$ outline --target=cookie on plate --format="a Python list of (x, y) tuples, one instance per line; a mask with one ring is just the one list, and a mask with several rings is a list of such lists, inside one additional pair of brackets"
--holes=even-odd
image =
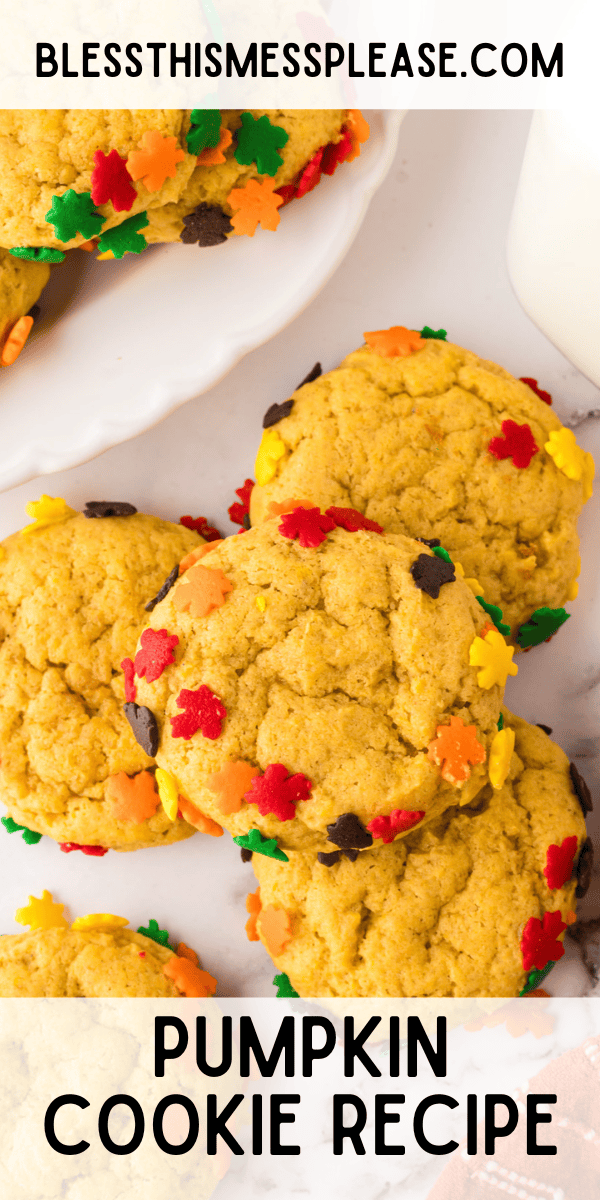
[(187, 570), (152, 614), (143, 638), (171, 638), (174, 660), (137, 683), (137, 697), (158, 731), (157, 763), (168, 774), (184, 815), (189, 803), (239, 837), (276, 839), (281, 854), (289, 847), (332, 853), (339, 846), (353, 856), (392, 828), (400, 834), (447, 806), (469, 801), (486, 782), (488, 750), (496, 733), (500, 702), (507, 673), (516, 673), (511, 649), (450, 563), (426, 545), (400, 535), (384, 535), (354, 510), (308, 510), (291, 503), (292, 510), (213, 546)]
[(507, 778), (497, 789), (490, 784), (467, 807), (447, 809), (438, 820), (375, 852), (367, 850), (353, 863), (342, 857), (332, 866), (323, 865), (309, 852), (290, 852), (287, 865), (254, 853), (252, 860), (260, 891), (248, 897), (250, 939), (261, 939), (292, 986), (301, 996), (377, 997), (412, 996), (511, 996), (536, 987), (548, 966), (563, 955), (562, 936), (571, 920), (587, 861), (584, 817), (564, 753), (544, 732), (504, 711), (504, 732), (516, 738)]
[(136, 642), (147, 616), (146, 607), (168, 578), (173, 582), (181, 559), (202, 543), (196, 531), (136, 512), (134, 505), (92, 501), (80, 515), (61, 500), (45, 497), (27, 507), (33, 524), (2, 542), (0, 556), (0, 795), (9, 815), (3, 821), (11, 833), (23, 827), (26, 840), (38, 840), (35, 835), (47, 834), (67, 847), (130, 849), (171, 842), (192, 835), (193, 828), (174, 813), (169, 817), (160, 801), (155, 782), (151, 740), (136, 740), (130, 722), (136, 723), (131, 667), (128, 677), (129, 720), (124, 712), (125, 690), (122, 662), (135, 653)]
[(0, 248), (0, 366), (12, 365), (18, 356), (28, 336), (34, 320), (28, 313), (39, 297), (49, 278), (50, 268), (46, 262), (23, 261), (13, 256), (6, 250)]
[[(359, 113), (347, 110), (212, 110), (0, 110), (0, 174), (3, 184), (0, 200), (0, 246), (38, 256), (42, 247), (61, 252), (99, 239), (99, 251), (109, 257), (138, 252), (149, 242), (180, 240), (210, 245), (235, 233), (249, 233), (250, 209), (265, 228), (277, 228), (278, 206), (316, 186), (322, 169), (332, 171), (338, 163), (355, 157), (369, 130)], [(310, 178), (301, 179), (309, 162), (312, 166)], [(213, 241), (202, 236), (211, 226)], [(321, 150), (319, 162), (312, 161)]]
[(499, 606), (517, 644), (525, 648), (549, 637), (568, 616), (561, 606), (576, 595), (580, 562), (576, 520), (586, 499), (592, 494), (593, 458), (578, 447), (574, 436), (532, 388), (500, 367), (444, 340), (444, 330), (417, 332), (397, 327), (364, 335), (368, 344), (346, 357), (340, 367), (301, 386), (286, 403), (269, 408), (256, 464), (256, 486), (251, 495), (250, 514), (253, 525), (269, 513), (269, 504), (295, 496), (322, 506), (353, 506), (391, 532), (439, 540), (487, 602)]
[(216, 980), (201, 968), (197, 955), (182, 942), (174, 949), (168, 943), (168, 934), (153, 920), (136, 931), (127, 928), (128, 920), (105, 912), (77, 918), (70, 926), (64, 915), (64, 905), (55, 903), (51, 894), (45, 890), (40, 898), (29, 896), (29, 905), (17, 911), (16, 921), (31, 927), (28, 933), (3, 936), (0, 940), (0, 997), (176, 997), (180, 996), (203, 997), (214, 995)]

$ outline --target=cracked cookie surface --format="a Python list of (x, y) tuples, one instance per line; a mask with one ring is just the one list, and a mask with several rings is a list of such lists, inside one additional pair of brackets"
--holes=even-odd
[[(567, 478), (544, 447), (551, 432), (563, 428), (557, 416), (531, 389), (500, 367), (448, 342), (429, 338), (421, 349), (404, 357), (384, 357), (365, 347), (349, 355), (339, 367), (295, 391), (291, 413), (272, 427), (281, 441), (272, 479), (252, 492), (250, 514), (253, 525), (263, 519), (271, 502), (298, 496), (324, 507), (351, 505), (391, 532), (438, 540), (469, 576), (480, 582), (485, 600), (499, 606), (513, 632), (541, 606), (560, 607), (569, 596), (580, 567), (576, 522), (587, 491), (586, 480)], [(499, 437), (505, 420), (529, 426), (538, 448), (527, 467), (517, 468), (509, 457), (499, 460), (487, 450), (492, 439)]]
[(193, 829), (183, 820), (170, 821), (159, 804), (155, 815), (141, 822), (113, 819), (107, 794), (108, 778), (122, 772), (132, 776), (153, 766), (153, 762), (138, 745), (123, 712), (124, 690), (121, 660), (134, 652), (136, 641), (147, 615), (144, 609), (179, 560), (202, 542), (195, 532), (148, 515), (140, 514), (91, 520), (80, 514), (25, 535), (20, 532), (4, 541), (0, 569), (0, 798), (16, 822), (62, 842), (127, 849), (168, 842), (192, 835)]
[(578, 844), (575, 862), (585, 839), (585, 823), (570, 780), (568, 759), (544, 732), (504, 711), (506, 726), (515, 731), (516, 743), (508, 779), (499, 791), (487, 786), (469, 807), (447, 809), (440, 819), (379, 850), (364, 850), (354, 864), (345, 860), (327, 868), (306, 852), (291, 852), (287, 865), (254, 853), (252, 864), (260, 886), (260, 903), (288, 914), (290, 941), (275, 958), (277, 969), (287, 974), (294, 989), (302, 996), (376, 997), (413, 996), (513, 996), (526, 985), (519, 943), (527, 919), (560, 909), (563, 916), (575, 907), (576, 878), (550, 891), (543, 873), (548, 846), (575, 836)]
[(0, 997), (177, 997), (181, 994), (173, 983), (163, 972), (163, 967), (175, 956), (173, 951), (138, 933), (125, 929), (107, 932), (99, 930), (81, 931), (55, 928), (14, 935), (5, 935), (0, 940)]
[[(138, 700), (153, 712), (161, 732), (156, 761), (173, 776), (180, 794), (236, 836), (253, 829), (287, 847), (329, 850), (327, 826), (349, 811), (365, 826), (375, 817), (399, 809), (432, 816), (434, 812), (475, 795), (486, 780), (485, 759), (498, 722), (501, 687), (479, 687), (477, 670), (468, 663), (471, 644), (486, 624), (486, 615), (462, 579), (442, 585), (437, 600), (418, 587), (409, 569), (422, 552), (437, 564), (438, 560), (427, 547), (403, 536), (332, 528), (316, 548), (305, 547), (281, 534), (279, 518), (216, 545), (185, 573), (151, 615), (149, 627), (179, 637), (174, 660), (154, 682), (138, 681)], [(444, 780), (428, 749), (438, 730), (453, 718), (474, 730), (479, 757), (459, 784)], [(219, 588), (218, 606), (202, 615), (193, 615), (195, 587), (208, 584)], [(262, 806), (243, 796), (257, 785), (269, 794)]]

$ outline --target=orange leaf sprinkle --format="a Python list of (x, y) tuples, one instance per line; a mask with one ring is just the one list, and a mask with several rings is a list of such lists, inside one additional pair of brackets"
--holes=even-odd
[(203, 814), (188, 800), (180, 796), (179, 799), (179, 807), (182, 815), (187, 822), (192, 825), (200, 831), (210, 836), (219, 837), (223, 835), (223, 829), (218, 823), (207, 817)]
[(182, 574), (203, 557), (222, 543), (223, 538), (200, 546), (189, 553), (179, 564), (179, 574)]
[(269, 904), (266, 908), (262, 909), (257, 920), (257, 928), (260, 927), (260, 932), (272, 957), (276, 957), (281, 954), (288, 944), (292, 936), (289, 916), (287, 912)]
[(98, 244), (97, 239), (92, 239), (82, 243), (76, 248), (87, 252), (92, 252), (96, 250)]
[(368, 140), (370, 133), (370, 127), (359, 109), (353, 109), (348, 112), (345, 124), (351, 138), (351, 150), (345, 161), (350, 162), (360, 155), (360, 145)]
[(274, 180), (266, 179), (261, 182), (251, 179), (245, 187), (233, 189), (226, 198), (235, 215), (231, 219), (234, 234), (253, 236), (259, 223), (264, 230), (275, 231), (279, 224), (280, 218), (277, 210), (283, 202), (283, 198), (274, 191)]
[(251, 766), (247, 761), (226, 761), (219, 771), (209, 776), (206, 781), (207, 788), (219, 796), (218, 808), (225, 816), (239, 811), (245, 794), (250, 789), (253, 778), (259, 774), (258, 768)]
[(442, 778), (448, 782), (459, 786), (470, 777), (470, 764), (485, 762), (486, 755), (485, 749), (477, 739), (475, 725), (466, 726), (459, 716), (451, 716), (449, 725), (437, 726), (437, 737), (429, 744), (428, 753), (429, 760), (440, 766)]
[(257, 920), (262, 908), (260, 897), (260, 886), (255, 893), (248, 894), (246, 901), (246, 910), (250, 915), (248, 921), (246, 922), (245, 929), (249, 941), (260, 941), (257, 929)]
[(197, 954), (183, 942), (180, 942), (177, 946), (177, 956), (179, 957), (188, 959), (195, 966), (199, 966), (199, 960)]
[(271, 501), (268, 506), (268, 518), (286, 514), (292, 512), (299, 507), (309, 509), (313, 507), (313, 502), (307, 500), (295, 499), (290, 499), (279, 502)]
[(26, 342), (34, 322), (32, 316), (21, 316), (13, 326), (3, 346), (0, 358), (0, 364), (3, 366), (8, 366), (14, 363), (20, 354)]
[(177, 139), (173, 137), (164, 137), (158, 130), (146, 131), (138, 144), (142, 149), (129, 152), (127, 163), (128, 172), (134, 180), (142, 179), (147, 191), (154, 192), (159, 190), (167, 178), (176, 178), (176, 164), (184, 159), (184, 151), (177, 147)]
[(232, 140), (232, 134), (230, 130), (225, 127), (221, 127), (219, 142), (215, 147), (205, 149), (198, 155), (197, 160), (198, 165), (206, 166), (211, 165), (217, 165), (225, 162), (226, 158), (224, 152), (231, 144)]
[(173, 603), (178, 611), (187, 612), (193, 617), (203, 617), (224, 604), (226, 594), (233, 590), (233, 585), (220, 569), (209, 569), (197, 563), (187, 570), (185, 582), (179, 584), (173, 594)]
[(426, 343), (417, 331), (408, 329), (402, 326), (397, 326), (384, 330), (367, 332), (363, 335), (369, 348), (381, 356), (388, 357), (407, 357), (416, 351), (424, 347)]
[(163, 967), (163, 972), (174, 984), (177, 989), (184, 995), (191, 998), (206, 998), (215, 994), (217, 984), (216, 980), (207, 972), (202, 970), (186, 957), (173, 956)]
[(160, 801), (155, 785), (154, 775), (148, 771), (142, 771), (130, 778), (124, 771), (109, 777), (106, 790), (107, 798), (113, 801), (112, 815), (115, 820), (129, 821), (139, 823), (150, 818), (155, 814)]

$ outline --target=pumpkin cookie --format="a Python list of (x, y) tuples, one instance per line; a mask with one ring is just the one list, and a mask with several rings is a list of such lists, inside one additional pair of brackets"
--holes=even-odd
[(137, 697), (157, 735), (156, 760), (169, 777), (184, 816), (198, 811), (242, 838), (275, 839), (284, 854), (288, 847), (332, 852), (339, 846), (352, 856), (393, 830), (396, 837), (449, 805), (468, 802), (484, 784), (506, 675), (516, 673), (511, 650), (446, 557), (403, 535), (383, 535), (377, 526), (352, 510), (330, 509), (327, 514), (290, 503), (290, 510), (248, 532), (202, 549), (202, 559), (191, 565), (152, 614), (139, 648), (159, 638), (173, 647), (171, 659), (150, 679), (147, 674), (137, 682)]
[(63, 500), (44, 497), (27, 507), (33, 523), (2, 542), (0, 565), (0, 773), (2, 800), (10, 815), (3, 820), (10, 833), (22, 828), (27, 841), (46, 833), (69, 849), (81, 847), (96, 854), (107, 848), (126, 850), (167, 843), (191, 835), (193, 828), (174, 813), (168, 816), (160, 800), (153, 772), (152, 747), (147, 739), (143, 749), (132, 730), (136, 714), (134, 685), (128, 663), (147, 615), (146, 608), (168, 579), (176, 578), (179, 560), (202, 543), (195, 531), (138, 512), (129, 504), (92, 502), (78, 515)]
[(14, 362), (26, 340), (34, 320), (27, 315), (39, 297), (49, 278), (50, 268), (46, 262), (24, 261), (13, 256), (6, 250), (0, 249), (0, 366), (10, 365)]
[(563, 932), (574, 918), (575, 897), (582, 894), (587, 857), (583, 814), (564, 753), (540, 730), (504, 711), (504, 730), (514, 742), (508, 775), (498, 789), (489, 784), (466, 808), (448, 808), (438, 820), (375, 852), (367, 850), (353, 863), (344, 858), (327, 867), (308, 851), (291, 851), (286, 865), (256, 853), (251, 860), (261, 888), (248, 900), (250, 940), (260, 938), (293, 988), (302, 996), (377, 997), (440, 996), (511, 996), (536, 987), (549, 966), (563, 954)]
[(573, 435), (535, 391), (500, 367), (445, 341), (445, 331), (394, 329), (365, 334), (367, 345), (348, 356), (340, 367), (305, 384), (289, 400), (268, 410), (256, 465), (256, 481), (249, 508), (253, 525), (268, 515), (270, 503), (300, 496), (322, 506), (352, 506), (382, 525), (386, 531), (439, 540), (483, 599), (499, 607), (516, 643), (524, 649), (546, 639), (568, 618), (562, 604), (576, 596), (580, 563), (576, 519), (590, 494), (594, 469), (593, 458), (578, 447)]
[(160, 929), (155, 919), (135, 932), (127, 927), (128, 920), (105, 912), (77, 918), (70, 926), (64, 914), (64, 905), (55, 903), (51, 894), (44, 890), (41, 898), (29, 896), (29, 905), (17, 911), (16, 920), (21, 924), (31, 926), (28, 933), (3, 936), (0, 941), (0, 997), (176, 997), (180, 996), (203, 997), (214, 995), (216, 980), (201, 968), (197, 954), (182, 943), (173, 949), (168, 942), (168, 931)]

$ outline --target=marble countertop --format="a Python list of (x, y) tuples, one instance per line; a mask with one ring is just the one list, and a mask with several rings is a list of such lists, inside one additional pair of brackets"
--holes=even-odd
[[(395, 324), (445, 326), (451, 339), (521, 375), (533, 376), (554, 395), (556, 411), (565, 419), (600, 410), (599, 391), (573, 368), (526, 317), (512, 293), (505, 264), (505, 238), (530, 116), (521, 112), (411, 112), (402, 124), (397, 158), (386, 181), (375, 198), (351, 252), (319, 296), (288, 328), (244, 359), (212, 390), (190, 401), (155, 428), (72, 470), (38, 479), (0, 496), (0, 533), (2, 537), (24, 523), (26, 502), (42, 494), (61, 495), (77, 509), (90, 499), (128, 499), (142, 509), (176, 520), (182, 513), (204, 514), (224, 532), (234, 532), (226, 514), (236, 489), (252, 471), (262, 415), (271, 403), (284, 399), (318, 359), (329, 369), (361, 341), (362, 330)], [(257, 884), (229, 838), (198, 838), (164, 849), (90, 859), (76, 853), (65, 857), (48, 838), (30, 848), (18, 837), (0, 837), (2, 884), (0, 928), (12, 932), (14, 910), (45, 886), (69, 906), (72, 914), (107, 910), (123, 914), (137, 926), (153, 916), (176, 937), (197, 947), (207, 968), (219, 978), (221, 995), (272, 996), (273, 967), (261, 945), (248, 943), (244, 933), (244, 898)], [(509, 680), (506, 700), (521, 716), (552, 725), (555, 737), (576, 760), (596, 796), (600, 795), (598, 758), (600, 659), (600, 626), (596, 618), (599, 556), (594, 551), (600, 491), (582, 517), (583, 565), (580, 594), (571, 619), (552, 642), (520, 657), (518, 679)], [(589, 980), (574, 951), (552, 974), (552, 990), (563, 995), (581, 994), (591, 986)], [(600, 455), (600, 425), (592, 418), (581, 422), (577, 437), (585, 448)], [(598, 877), (582, 908), (585, 915), (600, 913)], [(590, 824), (598, 835), (598, 811)]]

